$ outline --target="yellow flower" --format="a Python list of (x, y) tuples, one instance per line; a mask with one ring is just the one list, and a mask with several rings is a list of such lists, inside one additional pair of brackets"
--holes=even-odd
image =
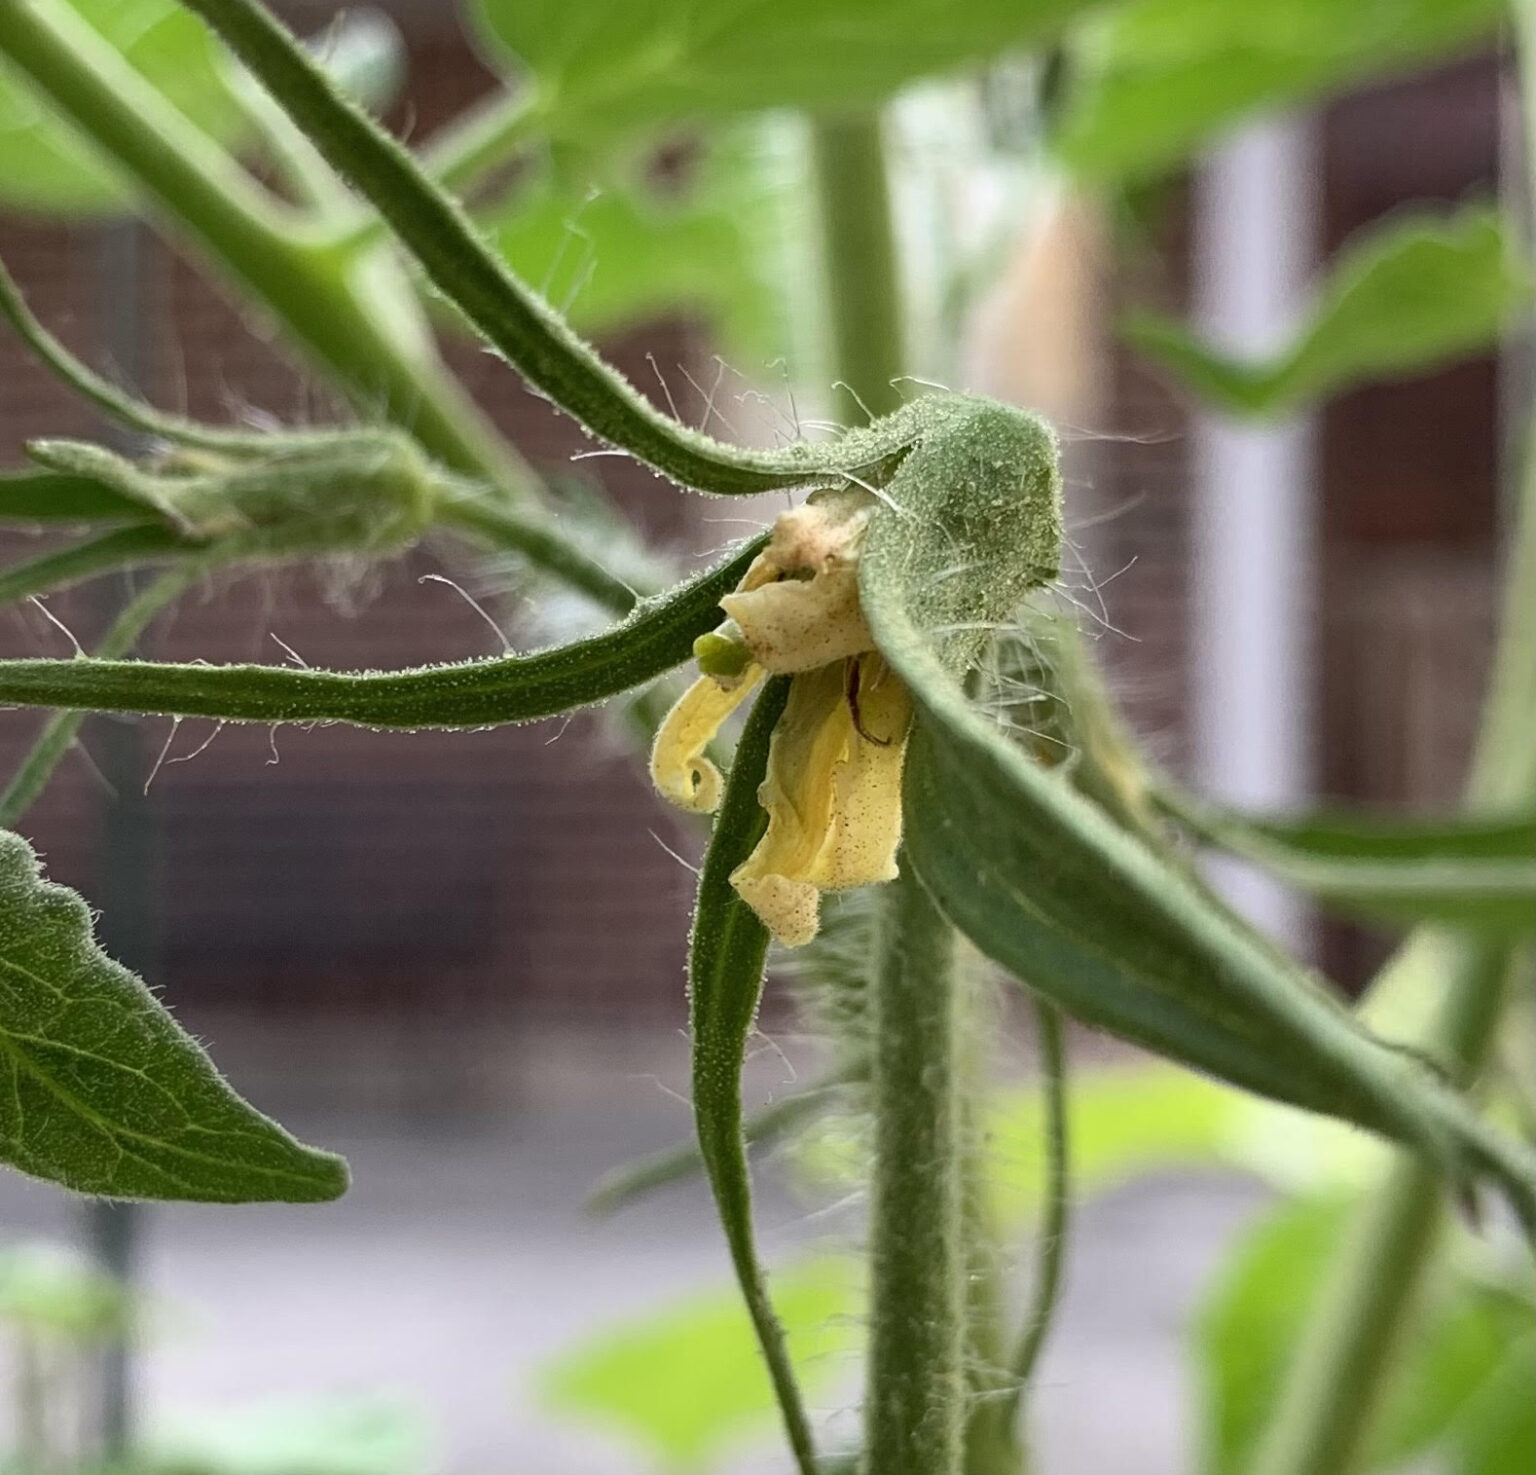
[(660, 793), (686, 809), (708, 812), (718, 806), (723, 780), (704, 752), (720, 726), (767, 672), (793, 675), (786, 707), (771, 736), (767, 773), (758, 796), (770, 819), (764, 837), (730, 880), (780, 943), (794, 947), (812, 940), (818, 929), (820, 892), (893, 880), (901, 831), (900, 780), (912, 704), (905, 688), (875, 649), (858, 602), (857, 554), (872, 497), (857, 492), (820, 495), (777, 520), (771, 540), (734, 592), (720, 602), (730, 619), (694, 646), (704, 672), (663, 721), (652, 755), (651, 773)]

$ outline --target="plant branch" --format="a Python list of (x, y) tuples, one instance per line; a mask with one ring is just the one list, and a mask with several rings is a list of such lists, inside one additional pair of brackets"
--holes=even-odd
[[(0, 829), (11, 828), (42, 792), (60, 760), (70, 748), (87, 713), (80, 711), (59, 712), (47, 721), (35, 742), (0, 796)], [(94, 655), (102, 659), (113, 659), (127, 654), (156, 616), (213, 567), (211, 560), (192, 560), (163, 574), (128, 602), (98, 644)]]
[(181, 0), (207, 21), (286, 109), (331, 165), (370, 201), (420, 263), (428, 278), (533, 384), (590, 431), (690, 488), (721, 494), (739, 494), (839, 481), (849, 471), (876, 475), (912, 443), (914, 421), (905, 418), (822, 446), (803, 442), (772, 450), (730, 447), (661, 413), (600, 357), (480, 239), (467, 215), (404, 146), (340, 93), (302, 45), (254, 0)]
[(187, 540), (172, 530), (159, 525), (137, 525), (117, 529), (0, 571), (0, 607), (34, 596), (56, 591), (116, 568), (188, 557), (206, 548), (206, 544)]
[(1010, 1400), (1010, 1424), (1015, 1420), (1050, 1331), (1062, 1287), (1070, 1212), (1070, 1166), (1066, 1055), (1063, 1018), (1057, 1007), (1031, 992), (1039, 1044), (1046, 1127), (1046, 1182), (1043, 1219), (1037, 1231), (1039, 1250), (1030, 1306), (1010, 1366), (1016, 1384)]
[(360, 408), (369, 413), (384, 412), (453, 469), (492, 478), (513, 490), (526, 484), (527, 474), (467, 397), (444, 375), (426, 336), (405, 327), (358, 278), (360, 263), (306, 247), (297, 234), (298, 220), (257, 189), (247, 174), (185, 119), (70, 7), (49, 0), (0, 5), (0, 53), (67, 119), (83, 133), (174, 233), (191, 232), (216, 265), (276, 316), (305, 352), (337, 377)]

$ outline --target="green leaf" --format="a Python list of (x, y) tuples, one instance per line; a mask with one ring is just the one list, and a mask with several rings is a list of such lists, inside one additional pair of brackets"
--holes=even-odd
[[(1298, 1199), (1265, 1216), (1246, 1236), (1220, 1277), (1193, 1331), (1202, 1389), (1204, 1475), (1245, 1475), (1274, 1412), (1290, 1360), (1311, 1319), (1339, 1244), (1361, 1203), (1357, 1197)], [(1507, 1419), (1530, 1405), (1528, 1380), (1517, 1390), (1506, 1385), (1510, 1364), (1527, 1355), (1533, 1316), (1530, 1304), (1442, 1263), (1408, 1337), (1362, 1469), (1398, 1469), (1432, 1451), (1460, 1452), (1496, 1425), (1502, 1432), (1487, 1441), (1498, 1448)], [(1453, 1452), (1452, 1466), (1459, 1471), (1481, 1468)]]
[(1331, 1198), (1299, 1201), (1263, 1218), (1229, 1261), (1194, 1331), (1204, 1412), (1202, 1475), (1238, 1475), (1246, 1468), (1277, 1399), (1287, 1362), (1348, 1216), (1349, 1201)]
[(119, 1338), (131, 1322), (134, 1309), (133, 1298), (124, 1286), (74, 1252), (54, 1244), (39, 1242), (8, 1246), (0, 1255), (0, 1320), (25, 1335), (55, 1338), (82, 1346)]
[(1415, 1145), (1455, 1176), (1477, 1169), (1495, 1175), (1532, 1233), (1536, 1234), (1536, 1172), (1526, 1149), (1492, 1130), (1425, 1066), (1377, 1040), (1325, 989), (1221, 907), (1174, 863), (1119, 827), (1059, 774), (1044, 772), (967, 700), (959, 679), (992, 628), (1011, 619), (1021, 594), (1050, 570), (1059, 533), (1059, 475), (1053, 438), (1044, 426), (1019, 412), (986, 406), (971, 414), (962, 409), (910, 453), (886, 488), (890, 503), (871, 522), (859, 573), (864, 610), (878, 646), (912, 690), (919, 713), (909, 745), (905, 780), (906, 850), (918, 874), (951, 921), (987, 955), (1078, 1018), (1258, 1094), (1346, 1119)]
[(764, 219), (769, 201), (762, 165), (744, 139), (711, 142), (697, 172), (680, 194), (661, 195), (642, 181), (620, 180), (581, 186), (567, 176), (547, 175), (518, 187), (505, 207), (484, 221), (496, 249), (519, 276), (539, 283), (544, 296), (559, 305), (576, 331), (600, 337), (677, 312), (707, 318), (718, 333), (722, 350), (728, 357), (755, 364), (781, 352), (785, 336), (780, 320), (785, 309), (775, 291), (761, 238), (772, 229)]
[[(1074, 1196), (1081, 1198), (1143, 1175), (1192, 1165), (1227, 1164), (1248, 1100), (1215, 1082), (1188, 1071), (1159, 1064), (1075, 1072), (1067, 1102)], [(1038, 1088), (999, 1092), (988, 1113), (988, 1184), (996, 1210), (1007, 1223), (1023, 1222), (1038, 1209), (1041, 1194), (1045, 1107)]]
[[(692, 1472), (711, 1467), (738, 1441), (763, 1429), (774, 1407), (773, 1395), (749, 1319), (734, 1291), (709, 1292), (601, 1331), (593, 1342), (574, 1348), (552, 1364), (541, 1380), (544, 1397), (554, 1409), (627, 1435), (670, 1472)], [(856, 1320), (862, 1305), (854, 1266), (843, 1259), (821, 1258), (789, 1268), (774, 1277), (774, 1298), (802, 1382), (809, 1388), (829, 1388), (842, 1361), (863, 1338)]]
[(536, 104), (545, 130), (559, 138), (615, 137), (640, 129), (766, 108), (850, 109), (877, 103), (911, 80), (980, 63), (1000, 53), (1045, 43), (1087, 6), (1087, 0), (782, 0), (770, 5), (750, 0), (587, 0), (580, 5), (551, 0), (476, 0), (469, 12), (496, 60), (511, 58), (532, 72), (537, 87)]
[(1451, 1467), (1455, 1475), (1526, 1475), (1536, 1467), (1536, 1401), (1530, 1394), (1536, 1382), (1536, 1335), (1528, 1334), (1508, 1355), (1494, 1378), (1488, 1381), (1463, 1418), (1453, 1440)]
[(24, 470), (0, 475), (0, 522), (30, 523), (59, 522), (67, 523), (160, 521), (157, 510), (94, 477), (42, 470)]
[(433, 1465), (422, 1420), (410, 1411), (382, 1402), (349, 1400), (332, 1402), (310, 1401), (265, 1405), (178, 1420), (168, 1428), (149, 1433), (143, 1441), (147, 1447), (136, 1467), (154, 1475), (424, 1475)]
[(1506, 15), (1503, 0), (1271, 0), (1254, 7), (1225, 0), (1140, 0), (1112, 8), (1082, 37), (1078, 53), (1086, 72), (1067, 104), (1057, 148), (1069, 167), (1094, 179), (1144, 178), (1175, 166), (1213, 136), (1264, 109), (1307, 102), (1353, 86), (1466, 53), (1490, 41)]
[[(46, 0), (51, 4), (70, 6), (119, 50), (130, 64), (160, 91), (193, 123), (220, 141), (232, 142), (243, 128), (242, 113), (226, 84), (219, 49), (205, 26), (173, 0)], [(0, 71), (0, 204), (29, 211), (76, 216), (125, 210), (129, 201), (92, 149), (8, 71)]]
[(93, 939), (88, 908), (76, 893), (42, 880), (36, 858), (23, 838), (0, 833), (0, 1161), (80, 1192), (120, 1198), (178, 1199), (213, 1202), (314, 1202), (334, 1199), (347, 1187), (346, 1167), (340, 1158), (305, 1147), (234, 1094), (196, 1043), (186, 1035), (137, 978), (103, 954)]
[(732, 886), (730, 876), (748, 857), (766, 829), (767, 819), (757, 796), (767, 770), (771, 734), (788, 701), (789, 678), (770, 677), (754, 706), (737, 747), (699, 880), (689, 951), (689, 984), (693, 1107), (699, 1146), (741, 1292), (773, 1384), (796, 1459), (804, 1475), (814, 1475), (816, 1462), (808, 1425), (782, 1329), (769, 1295), (755, 1246), (750, 1179), (742, 1121), (741, 1076), (748, 1035), (754, 1023), (761, 994), (769, 940), (768, 930)]
[(531, 654), (390, 672), (345, 673), (258, 665), (183, 665), (89, 659), (0, 661), (0, 703), (262, 722), (337, 721), (384, 728), (468, 727), (534, 720), (590, 705), (647, 682), (691, 658), (693, 640), (719, 623), (718, 598), (734, 587), (764, 541), (759, 537), (730, 559), (638, 607), (628, 619), (597, 636)]
[(1531, 272), (1511, 247), (1496, 211), (1475, 205), (1447, 218), (1414, 213), (1389, 219), (1359, 234), (1342, 250), (1305, 321), (1289, 345), (1262, 361), (1239, 360), (1198, 341), (1178, 323), (1149, 315), (1133, 316), (1123, 328), (1128, 341), (1178, 376), (1201, 399), (1236, 415), (1277, 415), (1363, 381), (1428, 371), (1443, 363), (1493, 347), (1530, 300)]
[(1340, 908), (1368, 917), (1400, 922), (1430, 921), (1491, 931), (1526, 932), (1536, 927), (1536, 819), (1489, 817), (1399, 820), (1375, 815), (1321, 814), (1280, 819), (1262, 819), (1219, 812), (1193, 811), (1175, 799), (1172, 808), (1191, 820), (1197, 832), (1212, 842), (1245, 857)]

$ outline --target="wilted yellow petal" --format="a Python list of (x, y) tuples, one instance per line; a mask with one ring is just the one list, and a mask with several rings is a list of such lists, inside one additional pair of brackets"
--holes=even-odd
[(876, 653), (867, 653), (856, 661), (857, 678), (850, 682), (848, 662), (838, 662), (794, 677), (786, 708), (772, 735), (767, 774), (758, 795), (769, 816), (768, 830), (750, 856), (732, 875), (732, 883), (781, 943), (796, 947), (816, 936), (820, 893), (894, 879), (901, 831), (900, 779), (911, 706), (909, 694)]
[(819, 573), (810, 578), (786, 578), (748, 591), (729, 594), (720, 601), (721, 608), (734, 620), (757, 662), (774, 674), (791, 674), (810, 670), (871, 649), (874, 642), (861, 611), (856, 570), (850, 567)]
[(676, 701), (657, 732), (650, 763), (651, 776), (658, 791), (671, 802), (693, 812), (712, 812), (719, 804), (724, 782), (718, 769), (703, 752), (726, 719), (754, 688), (762, 675), (762, 668), (750, 667), (743, 675), (724, 685), (709, 675), (701, 677)]

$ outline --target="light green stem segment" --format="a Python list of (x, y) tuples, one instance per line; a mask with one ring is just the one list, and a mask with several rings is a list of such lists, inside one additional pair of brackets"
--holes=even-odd
[(813, 132), (813, 149), (827, 271), (832, 358), (839, 380), (838, 418), (851, 425), (895, 411), (903, 401), (895, 385), (905, 366), (897, 261), (886, 172), (883, 134), (878, 114), (819, 119)]
[[(86, 714), (78, 710), (52, 715), (0, 797), (0, 829), (12, 828), (42, 791), (60, 760), (72, 745)], [(110, 659), (127, 655), (154, 618), (211, 568), (210, 560), (189, 561), (161, 575), (127, 603), (97, 647), (97, 658)]]
[(963, 1228), (963, 1095), (960, 1063), (961, 1003), (955, 972), (955, 934), (903, 860), (901, 877), (884, 888), (881, 937), (871, 985), (874, 1046), (872, 1101), (875, 1126), (875, 1156), (871, 1205), (871, 1325), (865, 1413), (865, 1475), (957, 1475), (962, 1468), (966, 1394), (966, 1263)]
[[(1394, 1372), (1410, 1320), (1445, 1223), (1444, 1183), (1425, 1159), (1403, 1153), (1393, 1163), (1382, 1186), (1369, 1197), (1319, 1295), (1316, 1314), (1292, 1364), (1274, 1417), (1252, 1467), (1254, 1475), (1346, 1475), (1360, 1468), (1370, 1431)], [(1505, 587), (1504, 607), (1479, 740), (1466, 786), (1469, 810), (1518, 810), (1536, 804), (1536, 750), (1530, 736), (1536, 712), (1536, 425), (1527, 425), (1526, 459)], [(1463, 935), (1438, 935), (1426, 930), (1412, 936), (1373, 987), (1377, 995), (1390, 992), (1423, 972), (1434, 980), (1442, 1000), (1421, 1042), (1441, 1057), (1463, 1087), (1475, 1083), (1495, 1046), (1502, 1009), (1522, 957), (1507, 945)], [(1527, 122), (1536, 115), (1536, 2), (1519, 4)], [(1536, 126), (1528, 133), (1536, 173)]]
[(360, 405), (383, 412), (417, 435), (437, 457), (455, 469), (481, 474), (496, 466), (510, 482), (517, 476), (495, 434), (466, 397), (438, 370), (426, 339), (407, 345), (394, 314), (367, 297), (351, 274), (359, 264), (305, 248), (297, 238), (298, 223), (284, 215), (227, 156), (181, 117), (118, 53), (68, 7), (49, 0), (0, 5), (0, 50), (63, 116), (76, 125), (176, 231), (190, 231), (220, 267), (276, 315), (299, 344), (343, 382)]

